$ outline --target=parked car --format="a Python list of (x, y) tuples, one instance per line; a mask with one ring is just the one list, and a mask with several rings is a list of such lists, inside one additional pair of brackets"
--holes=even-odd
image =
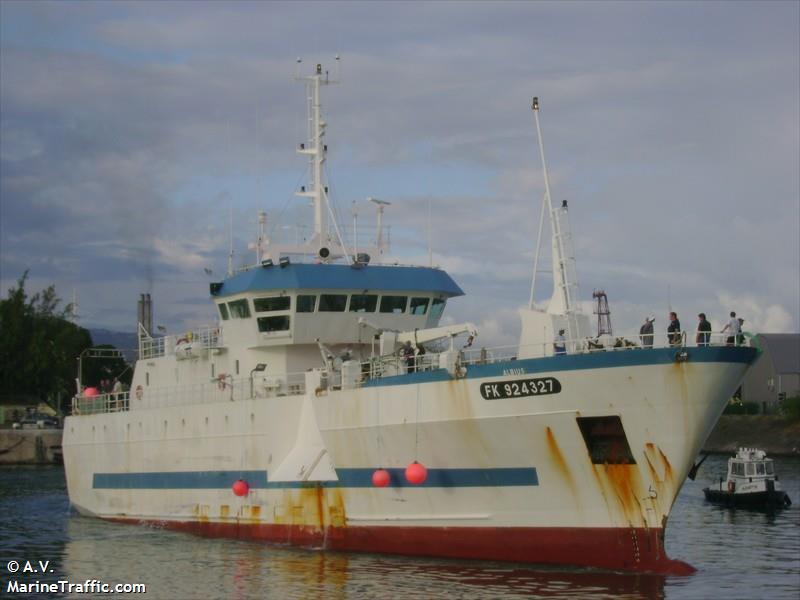
[(59, 418), (41, 413), (29, 413), (19, 421), (12, 424), (12, 429), (35, 429), (60, 428), (61, 426)]

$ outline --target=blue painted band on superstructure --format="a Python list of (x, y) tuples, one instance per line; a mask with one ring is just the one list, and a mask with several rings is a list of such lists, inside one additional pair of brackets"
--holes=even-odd
[[(178, 472), (122, 473), (95, 473), (93, 479), (93, 489), (229, 489), (238, 478), (247, 481), (251, 489), (276, 489), (329, 488), (364, 488), (373, 487), (372, 478), (375, 468), (342, 468), (335, 470), (339, 479), (335, 481), (309, 482), (298, 481), (280, 482), (269, 482), (265, 471), (200, 471)], [(517, 468), (454, 468), (450, 469), (430, 468), (425, 482), (419, 485), (411, 484), (405, 479), (405, 468), (388, 468), (391, 487), (453, 488), (474, 487), (503, 487), (538, 486), (538, 475), (535, 467)]]
[(444, 270), (425, 267), (391, 266), (371, 265), (357, 268), (346, 265), (332, 264), (310, 264), (302, 263), (289, 265), (282, 268), (277, 265), (265, 268), (257, 267), (239, 273), (225, 280), (214, 296), (226, 296), (251, 291), (286, 290), (352, 290), (422, 292), (435, 293), (450, 297), (464, 295), (463, 291)]
[(440, 381), (449, 381), (451, 377), (446, 369), (436, 369), (429, 371), (415, 372), (393, 376), (388, 376), (377, 379), (370, 379), (365, 381), (362, 387), (374, 387), (390, 385), (401, 385), (415, 383), (426, 383)]
[[(751, 363), (758, 356), (758, 349), (750, 347), (702, 347), (642, 349), (638, 348), (526, 359), (501, 361), (489, 364), (468, 364), (466, 378), (471, 379), (512, 375), (522, 375), (544, 373), (555, 375), (562, 371), (585, 370), (676, 363), (676, 353), (687, 352), (687, 363)], [(364, 383), (364, 387), (407, 385), (412, 384), (446, 380), (451, 378), (445, 370), (440, 369), (433, 371), (394, 376), (370, 380)]]

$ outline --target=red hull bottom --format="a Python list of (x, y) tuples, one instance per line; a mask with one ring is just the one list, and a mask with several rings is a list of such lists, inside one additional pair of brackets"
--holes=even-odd
[(363, 552), (464, 559), (502, 561), (548, 565), (565, 565), (668, 575), (688, 575), (697, 571), (690, 564), (668, 558), (663, 547), (663, 529), (623, 528), (424, 527), (382, 526), (358, 526), (319, 528), (287, 525), (193, 521), (158, 521), (111, 518), (116, 522), (145, 524), (204, 536), (243, 539), (346, 552)]

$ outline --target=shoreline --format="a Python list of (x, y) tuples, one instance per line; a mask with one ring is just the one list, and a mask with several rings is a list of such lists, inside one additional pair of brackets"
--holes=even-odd
[(800, 420), (774, 415), (722, 415), (704, 444), (701, 452), (705, 454), (722, 454), (733, 455), (741, 447), (754, 447), (765, 451), (768, 456), (800, 456)]

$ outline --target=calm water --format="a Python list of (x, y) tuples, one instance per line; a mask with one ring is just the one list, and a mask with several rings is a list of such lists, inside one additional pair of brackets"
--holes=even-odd
[[(671, 557), (683, 559), (699, 569), (690, 577), (662, 577), (570, 570), (557, 570), (505, 564), (328, 553), (271, 547), (249, 542), (208, 539), (143, 527), (118, 525), (78, 516), (69, 510), (63, 472), (60, 468), (0, 468), (0, 598), (7, 597), (8, 560), (51, 561), (52, 574), (17, 577), (19, 581), (45, 581), (98, 579), (108, 583), (147, 583), (147, 598), (601, 598), (617, 599), (656, 598), (796, 599), (800, 593), (800, 459), (778, 458), (776, 468), (794, 503), (791, 509), (773, 514), (718, 508), (705, 503), (701, 489), (724, 473), (726, 457), (710, 457), (702, 467), (695, 482), (686, 482), (670, 520), (666, 546)], [(17, 595), (13, 597), (55, 598), (60, 594)]]

